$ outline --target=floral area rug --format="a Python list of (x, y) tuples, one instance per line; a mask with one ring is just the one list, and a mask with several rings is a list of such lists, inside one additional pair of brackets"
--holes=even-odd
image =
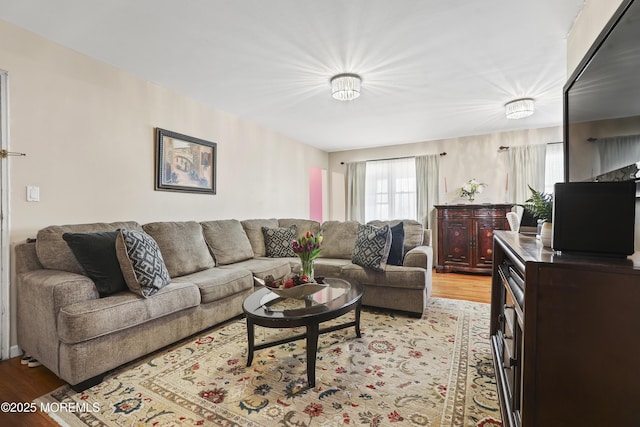
[[(489, 304), (433, 298), (421, 319), (411, 318), (399, 313), (377, 311), (364, 307), (361, 318), (362, 338), (357, 339), (353, 328), (327, 333), (319, 337), (315, 388), (307, 389), (305, 341), (301, 340), (257, 351), (251, 367), (246, 367), (246, 325), (243, 318), (203, 333), (199, 338), (158, 353), (113, 373), (100, 384), (79, 394), (64, 386), (38, 399), (39, 405), (52, 408), (50, 416), (62, 425), (83, 426), (293, 426), (468, 426), (491, 427), (502, 426), (489, 341)], [(304, 328), (290, 329), (271, 329), (256, 327), (256, 340), (269, 341), (292, 334), (304, 332)], [(354, 315), (350, 313), (337, 320), (343, 322)]]

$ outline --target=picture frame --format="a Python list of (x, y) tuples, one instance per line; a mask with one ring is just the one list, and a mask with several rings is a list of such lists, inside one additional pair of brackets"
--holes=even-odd
[(156, 148), (155, 191), (167, 191), (209, 194), (216, 195), (217, 146), (215, 142), (208, 141), (160, 128), (156, 128)]

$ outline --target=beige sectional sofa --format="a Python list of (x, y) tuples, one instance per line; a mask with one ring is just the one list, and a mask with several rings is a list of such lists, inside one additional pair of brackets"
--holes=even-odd
[[(16, 245), (17, 309), (18, 346), (79, 391), (99, 382), (109, 370), (241, 314), (243, 301), (254, 289), (254, 276), (263, 279), (268, 275), (280, 278), (301, 267), (296, 257), (268, 258), (262, 228), (289, 228), (295, 225), (298, 235), (321, 232), (324, 238), (321, 256), (315, 263), (316, 276), (339, 277), (360, 282), (365, 288), (363, 304), (421, 314), (431, 291), (432, 255), (430, 232), (414, 221), (405, 220), (404, 260), (402, 266), (388, 265), (381, 271), (372, 271), (350, 262), (359, 223), (330, 221), (322, 224), (315, 221), (292, 219), (251, 219), (196, 222), (158, 222), (142, 225), (136, 222), (99, 223), (47, 227), (38, 232), (36, 240)], [(87, 275), (63, 238), (64, 233), (87, 233), (110, 232), (121, 229), (143, 231), (157, 243), (171, 282), (147, 298), (127, 290), (101, 297), (94, 282)]]

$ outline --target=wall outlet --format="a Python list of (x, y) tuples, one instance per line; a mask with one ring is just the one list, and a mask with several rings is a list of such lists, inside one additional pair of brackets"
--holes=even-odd
[(26, 191), (27, 201), (32, 202), (39, 202), (40, 200), (40, 191), (39, 187), (35, 186), (27, 186)]

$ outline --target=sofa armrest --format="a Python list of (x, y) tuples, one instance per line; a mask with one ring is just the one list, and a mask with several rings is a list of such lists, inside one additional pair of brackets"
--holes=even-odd
[(423, 229), (423, 233), (424, 233), (423, 237), (423, 241), (422, 245), (425, 246), (433, 246), (432, 243), (432, 234), (431, 229)]
[(58, 270), (46, 269), (40, 269), (27, 272), (18, 277), (18, 293), (20, 299), (27, 298), (29, 304), (36, 304), (44, 309), (56, 314), (63, 307), (77, 302), (95, 299), (99, 299), (99, 294), (93, 281), (89, 278), (83, 275)]
[(58, 314), (61, 308), (79, 301), (98, 299), (99, 295), (93, 281), (85, 276), (73, 273), (48, 269), (39, 269), (26, 272), (17, 276), (17, 325), (18, 345), (26, 352), (32, 355), (48, 368), (57, 374), (58, 366), (58, 351), (59, 339), (57, 331), (57, 322)]
[(407, 252), (404, 257), (403, 266), (408, 267), (420, 267), (425, 269), (430, 272), (432, 268), (433, 258), (433, 248), (430, 246), (426, 246), (422, 245), (414, 248)]
[(28, 271), (40, 269), (44, 269), (40, 263), (36, 251), (36, 244), (33, 242), (24, 242), (16, 244), (15, 249), (16, 276)]

